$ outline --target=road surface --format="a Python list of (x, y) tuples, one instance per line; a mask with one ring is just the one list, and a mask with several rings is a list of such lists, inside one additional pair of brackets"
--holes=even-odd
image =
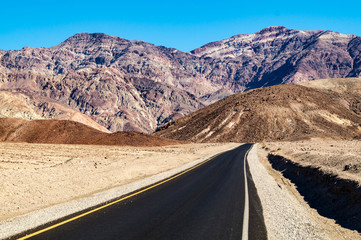
[(253, 144), (245, 144), (233, 150), (223, 153), (193, 169), (158, 185), (134, 194), (130, 197), (89, 213), (89, 209), (83, 216), (77, 215), (48, 225), (16, 237), (22, 239), (76, 240), (85, 239), (154, 240), (188, 240), (259, 239), (267, 239), (260, 202), (245, 160), (246, 154)]

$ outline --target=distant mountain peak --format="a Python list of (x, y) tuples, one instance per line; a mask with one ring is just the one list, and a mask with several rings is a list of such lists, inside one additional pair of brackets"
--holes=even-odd
[(289, 29), (283, 26), (270, 26), (252, 34), (238, 34), (226, 39), (224, 39), (220, 41), (211, 42), (204, 45), (199, 48), (192, 50), (191, 53), (199, 56), (202, 55), (204, 49), (212, 48), (216, 48), (222, 46), (224, 42), (231, 40), (243, 39), (247, 39), (249, 40), (253, 37), (262, 37), (267, 34), (273, 33), (278, 35), (280, 33), (284, 33), (293, 31), (298, 32), (295, 30)]
[(289, 29), (283, 26), (271, 26), (266, 28), (265, 28), (255, 33), (256, 34), (263, 34), (273, 32), (285, 32), (290, 30), (292, 29)]
[(110, 47), (114, 45), (114, 44), (118, 45), (122, 45), (126, 44), (126, 45), (131, 41), (118, 37), (114, 36), (110, 36), (104, 33), (90, 33), (82, 32), (84, 33), (79, 33), (72, 36), (67, 39), (63, 42), (56, 46), (52, 47), (54, 49), (65, 48), (63, 47), (68, 48), (73, 49), (71, 48), (83, 49), (88, 48), (93, 45), (95, 46), (102, 47)]
[(78, 33), (72, 36), (65, 41), (81, 40), (96, 39), (111, 38), (115, 38), (103, 33), (91, 33), (81, 32), (83, 33)]
[(82, 32), (84, 33), (79, 33), (72, 36), (67, 39), (62, 43), (61, 42), (60, 46), (67, 45), (73, 45), (94, 43), (107, 42), (112, 42), (117, 41), (122, 42), (126, 41), (127, 42), (129, 41), (120, 37), (110, 36), (104, 33), (90, 33)]

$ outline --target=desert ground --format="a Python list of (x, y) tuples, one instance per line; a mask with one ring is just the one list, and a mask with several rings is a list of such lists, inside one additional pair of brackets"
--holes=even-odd
[(357, 181), (361, 186), (361, 141), (333, 140), (310, 140), (306, 141), (284, 142), (267, 142), (262, 145), (271, 153), (281, 155), (304, 166), (313, 166), (318, 167), (325, 172), (335, 174), (342, 178)]
[(234, 143), (222, 144), (218, 143), (206, 144), (194, 144), (176, 145), (161, 147), (132, 147), (116, 146), (82, 145), (46, 144), (12, 143), (0, 143), (0, 198), (2, 203), (0, 207), (0, 220), (20, 215), (28, 212), (90, 195), (94, 193), (132, 182), (136, 180), (172, 169), (217, 152), (226, 150), (239, 145)]

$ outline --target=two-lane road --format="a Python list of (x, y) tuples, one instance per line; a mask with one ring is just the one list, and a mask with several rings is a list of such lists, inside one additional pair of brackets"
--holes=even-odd
[(185, 239), (189, 240), (216, 239), (266, 239), (266, 232), (259, 200), (245, 160), (247, 151), (251, 148), (253, 144), (245, 144), (236, 149), (224, 153), (183, 174), (136, 194), (131, 197), (84, 215), (56, 225), (50, 224), (42, 228), (28, 239), (60, 239), (65, 240), (94, 239), (155, 240), (176, 240)]

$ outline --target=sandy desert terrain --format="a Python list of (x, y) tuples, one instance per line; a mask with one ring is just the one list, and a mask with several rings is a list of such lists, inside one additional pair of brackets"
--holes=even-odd
[(0, 143), (0, 198), (2, 203), (0, 207), (0, 219), (8, 218), (38, 209), (67, 201), (131, 182), (139, 179), (175, 168), (195, 160), (217, 152), (229, 149), (238, 145), (234, 143), (224, 144), (215, 143), (209, 144), (197, 144), (177, 145), (161, 147), (124, 147), (114, 146), (35, 144), (21, 143)]
[(263, 145), (268, 148), (271, 153), (281, 155), (298, 163), (304, 166), (313, 166), (320, 167), (324, 172), (335, 174), (342, 178), (347, 179), (356, 180), (361, 186), (361, 141), (349, 141), (345, 140), (341, 141), (334, 141), (330, 140), (326, 141), (321, 141), (316, 140), (312, 141), (279, 142), (268, 142)]

